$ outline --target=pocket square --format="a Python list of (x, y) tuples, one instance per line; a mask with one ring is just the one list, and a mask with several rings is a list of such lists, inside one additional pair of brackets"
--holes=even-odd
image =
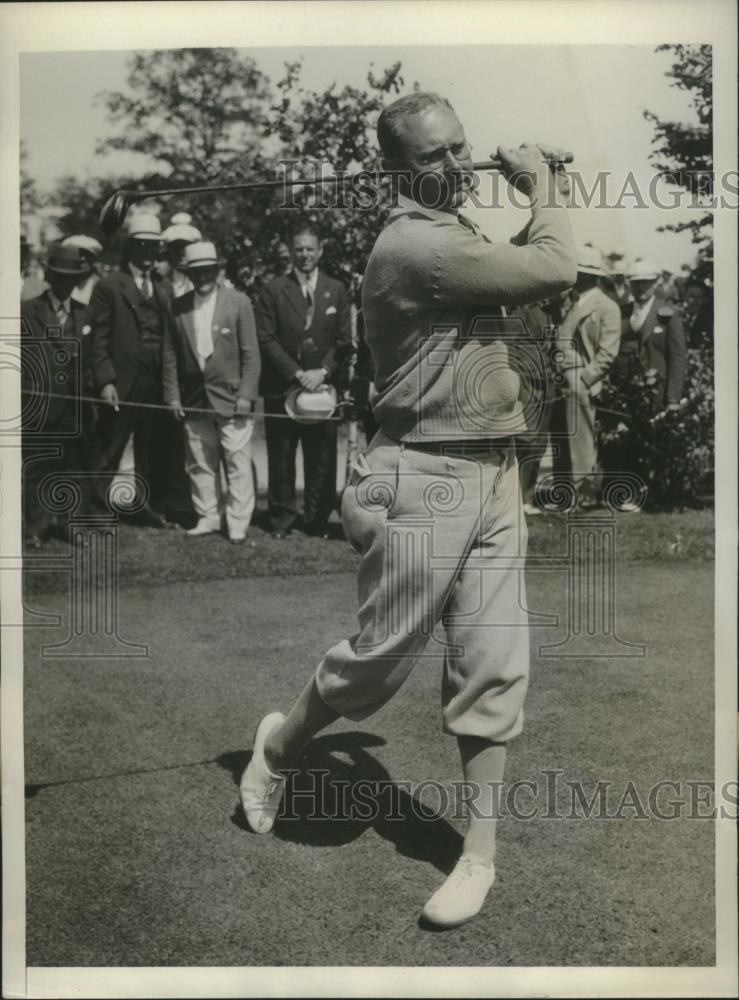
[(336, 313), (337, 312), (336, 307), (332, 305), (333, 306), (329, 306), (326, 310), (326, 315), (331, 315)]
[(221, 334), (229, 334), (231, 331), (231, 329), (227, 327), (222, 327), (220, 330)]

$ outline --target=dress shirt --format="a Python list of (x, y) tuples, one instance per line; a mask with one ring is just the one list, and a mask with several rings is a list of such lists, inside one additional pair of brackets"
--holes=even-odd
[(635, 304), (630, 320), (631, 327), (633, 332), (638, 333), (644, 324), (653, 304), (655, 296), (653, 295), (642, 305)]
[(213, 352), (213, 337), (212, 330), (217, 294), (217, 288), (209, 294), (204, 296), (195, 291), (194, 297), (193, 320), (196, 342), (197, 359), (202, 371), (205, 367), (207, 360)]
[(153, 295), (153, 285), (150, 274), (144, 272), (135, 265), (129, 262), (130, 272), (137, 287), (147, 300)]

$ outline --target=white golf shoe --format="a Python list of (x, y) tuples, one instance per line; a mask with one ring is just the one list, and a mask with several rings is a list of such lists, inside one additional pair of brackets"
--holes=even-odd
[(478, 914), (495, 879), (495, 868), (493, 863), (469, 854), (462, 856), (446, 880), (427, 902), (422, 912), (422, 917), (428, 921), (442, 927), (453, 927), (468, 921)]
[(269, 771), (264, 755), (264, 744), (269, 733), (284, 721), (284, 717), (279, 711), (263, 717), (256, 730), (252, 757), (242, 777), (240, 784), (240, 796), (245, 815), (250, 828), (257, 834), (265, 834), (271, 831), (280, 806), (287, 778)]

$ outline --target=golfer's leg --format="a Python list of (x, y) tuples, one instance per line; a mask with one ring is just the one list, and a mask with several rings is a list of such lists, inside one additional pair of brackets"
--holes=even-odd
[(266, 739), (264, 749), (265, 757), (268, 767), (275, 773), (293, 766), (306, 744), (316, 735), (341, 716), (323, 701), (318, 692), (315, 677), (311, 678), (281, 725), (274, 728)]
[(489, 862), (494, 861), (496, 844), (496, 791), (503, 779), (506, 756), (506, 743), (494, 743), (477, 736), (459, 736), (458, 743), (462, 763), (467, 803), (468, 825), (464, 841), (464, 854), (470, 854)]
[(522, 511), (517, 468), (510, 455), (511, 465), (502, 473), (488, 506), (484, 526), (458, 579), (445, 616), (448, 639), (456, 651), (446, 659), (443, 688), (445, 729), (457, 736), (463, 766), (468, 813), (468, 825), (464, 851), (491, 862), (495, 853), (496, 815), (495, 796), (503, 777), (507, 741), (521, 731), (529, 668), (529, 633), (525, 599), (524, 562), (528, 537)]

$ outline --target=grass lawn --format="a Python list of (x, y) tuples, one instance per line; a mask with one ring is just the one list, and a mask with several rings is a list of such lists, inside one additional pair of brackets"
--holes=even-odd
[[(120, 530), (119, 627), (124, 638), (149, 646), (146, 657), (111, 660), (96, 657), (102, 637), (85, 636), (75, 659), (42, 657), (40, 646), (64, 639), (69, 613), (58, 571), (27, 572), (29, 604), (61, 615), (58, 627), (29, 628), (26, 636), (25, 717), (27, 913), (28, 965), (377, 965), (386, 966), (711, 965), (714, 960), (714, 826), (707, 820), (641, 818), (627, 807), (619, 818), (504, 818), (500, 824), (498, 880), (478, 920), (442, 935), (417, 926), (418, 911), (456, 859), (463, 827), (453, 808), (440, 809), (435, 794), (400, 795), (400, 819), (312, 820), (305, 801), (294, 798), (295, 819), (282, 821), (272, 838), (249, 834), (237, 803), (237, 780), (248, 759), (254, 727), (265, 710), (287, 707), (327, 647), (354, 628), (354, 556), (343, 541), (321, 541), (297, 535), (277, 543), (256, 527), (250, 534), (254, 546), (235, 550), (219, 538), (188, 540), (180, 534), (130, 529)], [(532, 632), (532, 678), (525, 731), (510, 747), (506, 779), (532, 781), (541, 789), (545, 771), (562, 773), (556, 800), (567, 815), (567, 782), (579, 782), (590, 797), (598, 781), (608, 782), (611, 815), (630, 780), (643, 800), (661, 779), (683, 782), (675, 799), (686, 799), (685, 780), (710, 780), (713, 772), (713, 609), (712, 516), (708, 513), (619, 516), (617, 618), (620, 639), (646, 645), (646, 657), (556, 659), (539, 652), (565, 635), (567, 586), (563, 569), (533, 569), (528, 575), (529, 609), (558, 616), (558, 622)], [(440, 734), (440, 661), (423, 662), (388, 707), (358, 725), (341, 721), (309, 746), (301, 766), (309, 772), (329, 771), (329, 781), (435, 781), (448, 790), (461, 777), (454, 740)], [(560, 554), (566, 550), (566, 519), (542, 516), (531, 521), (531, 552)]]

